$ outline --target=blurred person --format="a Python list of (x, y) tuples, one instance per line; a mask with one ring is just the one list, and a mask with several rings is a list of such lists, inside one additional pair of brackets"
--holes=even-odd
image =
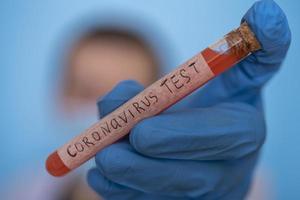
[[(95, 103), (97, 99), (109, 91), (119, 82), (123, 80), (132, 79), (137, 80), (145, 86), (155, 81), (161, 72), (160, 68), (161, 62), (146, 36), (142, 31), (138, 32), (141, 28), (136, 21), (129, 17), (122, 17), (115, 24), (111, 21), (109, 27), (100, 23), (102, 19), (95, 16), (87, 19), (85, 24), (76, 23), (74, 27), (64, 33), (63, 39), (68, 41), (58, 45), (62, 50), (54, 54), (57, 65), (52, 82), (57, 82), (53, 88), (55, 96), (51, 101), (54, 105), (53, 116), (55, 119), (53, 124), (57, 126), (55, 131), (65, 137), (70, 137), (65, 132), (76, 134), (82, 130), (82, 127), (94, 120), (97, 115), (95, 112)], [(50, 177), (45, 177), (43, 173), (30, 171), (26, 172), (31, 178), (31, 184), (29, 185), (25, 182), (14, 183), (13, 190), (9, 192), (7, 199), (41, 199), (58, 200), (71, 199), (69, 200), (100, 199), (87, 185), (85, 179), (85, 170), (87, 165), (75, 173), (64, 178), (64, 180), (54, 180)], [(143, 21), (143, 30), (150, 29), (156, 32), (151, 26), (147, 27)], [(77, 33), (72, 35), (73, 29), (78, 29)], [(122, 27), (118, 27), (117, 23), (122, 23)], [(159, 40), (158, 35), (155, 39)]]
[[(71, 50), (66, 67), (64, 71), (62, 91), (60, 91), (61, 105), (60, 110), (64, 111), (65, 117), (73, 117), (86, 112), (90, 114), (94, 114), (94, 108), (96, 100), (114, 87), (119, 82), (123, 80), (130, 79), (137, 80), (146, 86), (153, 82), (157, 78), (159, 69), (158, 63), (157, 59), (148, 45), (138, 36), (128, 32), (115, 30), (108, 30), (104, 29), (92, 30), (84, 36), (75, 44)], [(67, 188), (71, 185), (75, 187), (65, 191), (72, 194), (68, 199), (91, 199), (92, 197), (87, 195), (90, 191), (86, 186), (83, 179), (81, 177), (74, 179), (72, 184), (69, 182)]]

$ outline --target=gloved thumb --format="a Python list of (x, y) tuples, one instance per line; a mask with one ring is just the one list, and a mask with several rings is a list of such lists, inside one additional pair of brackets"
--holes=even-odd
[(114, 110), (123, 104), (131, 98), (136, 95), (145, 88), (142, 85), (137, 82), (133, 80), (124, 80), (126, 81), (122, 81), (115, 86), (112, 90), (102, 97), (101, 97), (97, 103), (98, 110), (99, 114), (99, 117), (102, 118), (106, 115)]
[(255, 53), (253, 57), (249, 57), (246, 61), (248, 65), (244, 69), (245, 73), (259, 84), (264, 84), (267, 80), (271, 78), (274, 73), (278, 70), (284, 59), (286, 55), (290, 45), (291, 41), (291, 33), (287, 19), (284, 13), (280, 7), (272, 0), (263, 0), (255, 3), (248, 11), (243, 18), (242, 21), (246, 21), (249, 25), (262, 46), (262, 50)]

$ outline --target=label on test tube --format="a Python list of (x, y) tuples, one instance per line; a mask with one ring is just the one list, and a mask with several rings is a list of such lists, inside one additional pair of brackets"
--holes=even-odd
[(154, 83), (153, 84), (105, 117), (91, 127), (57, 150), (58, 155), (65, 166), (70, 169), (74, 169), (93, 156), (100, 150), (116, 141), (127, 134), (137, 122), (148, 117), (158, 114), (198, 88), (214, 77), (214, 74), (203, 57), (201, 52), (189, 60), (173, 71)]

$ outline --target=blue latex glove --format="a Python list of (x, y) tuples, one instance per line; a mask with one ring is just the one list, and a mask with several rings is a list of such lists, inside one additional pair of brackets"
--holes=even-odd
[[(260, 148), (263, 144), (266, 132), (261, 99), (261, 91), (263, 86), (274, 74), (279, 68), (287, 52), (291, 38), (289, 27), (285, 16), (281, 9), (272, 0), (258, 1), (246, 14), (243, 19), (247, 21), (258, 38), (263, 48), (211, 82), (203, 89), (197, 92), (189, 98), (161, 114), (142, 121), (131, 130), (129, 137), (104, 149), (96, 155), (97, 168), (89, 170), (88, 181), (91, 187), (102, 196), (107, 199), (185, 199), (189, 198), (202, 199), (242, 199), (247, 193)], [(124, 81), (116, 87), (99, 102), (100, 114), (104, 116), (144, 89), (134, 81)]]

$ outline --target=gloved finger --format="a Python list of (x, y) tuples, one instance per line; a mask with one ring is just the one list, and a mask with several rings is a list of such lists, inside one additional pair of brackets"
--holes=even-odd
[(113, 88), (112, 90), (102, 97), (100, 99), (97, 103), (99, 114), (101, 119), (103, 117), (117, 108), (144, 89), (142, 85), (137, 82), (133, 80), (124, 80), (126, 81), (122, 81)]
[(195, 160), (224, 160), (240, 158), (256, 151), (263, 144), (265, 136), (265, 126), (262, 114), (253, 107), (243, 103), (225, 103), (207, 108), (200, 108), (186, 109), (181, 111), (167, 112), (161, 114), (144, 120), (139, 123), (132, 129), (129, 137), (131, 145), (139, 152), (144, 155), (160, 158)]
[(94, 168), (88, 171), (87, 180), (90, 187), (99, 194), (102, 198), (110, 200), (111, 199), (118, 200), (130, 200), (134, 199), (153, 200), (153, 199), (160, 200), (174, 200), (174, 197), (160, 196), (139, 191), (113, 182), (103, 176), (97, 168)]
[(278, 5), (272, 0), (262, 0), (255, 3), (248, 11), (245, 15), (242, 20), (247, 22), (255, 34), (263, 49), (256, 52), (235, 66), (212, 81), (204, 88), (195, 95), (191, 101), (195, 107), (204, 106), (210, 106), (222, 102), (230, 100), (241, 101), (255, 105), (260, 98), (259, 93), (261, 88), (274, 74), (278, 70), (284, 59), (288, 50), (291, 40), (291, 34), (287, 19), (284, 13)]
[(91, 188), (104, 198), (107, 199), (137, 199), (141, 194), (142, 196), (142, 192), (120, 185), (116, 183), (114, 183), (106, 178), (100, 173), (98, 169), (94, 168), (94, 169), (89, 170), (87, 177), (88, 184), (89, 184)]
[(127, 141), (113, 144), (97, 154), (96, 159), (97, 166), (101, 174), (111, 181), (116, 183), (142, 192), (176, 197), (195, 198), (203, 196), (212, 197), (206, 199), (217, 199), (231, 191), (235, 187), (245, 180), (246, 176), (251, 175), (256, 157), (254, 153), (240, 160), (228, 161), (221, 161), (211, 162), (178, 160), (166, 159), (156, 159), (138, 154)]

